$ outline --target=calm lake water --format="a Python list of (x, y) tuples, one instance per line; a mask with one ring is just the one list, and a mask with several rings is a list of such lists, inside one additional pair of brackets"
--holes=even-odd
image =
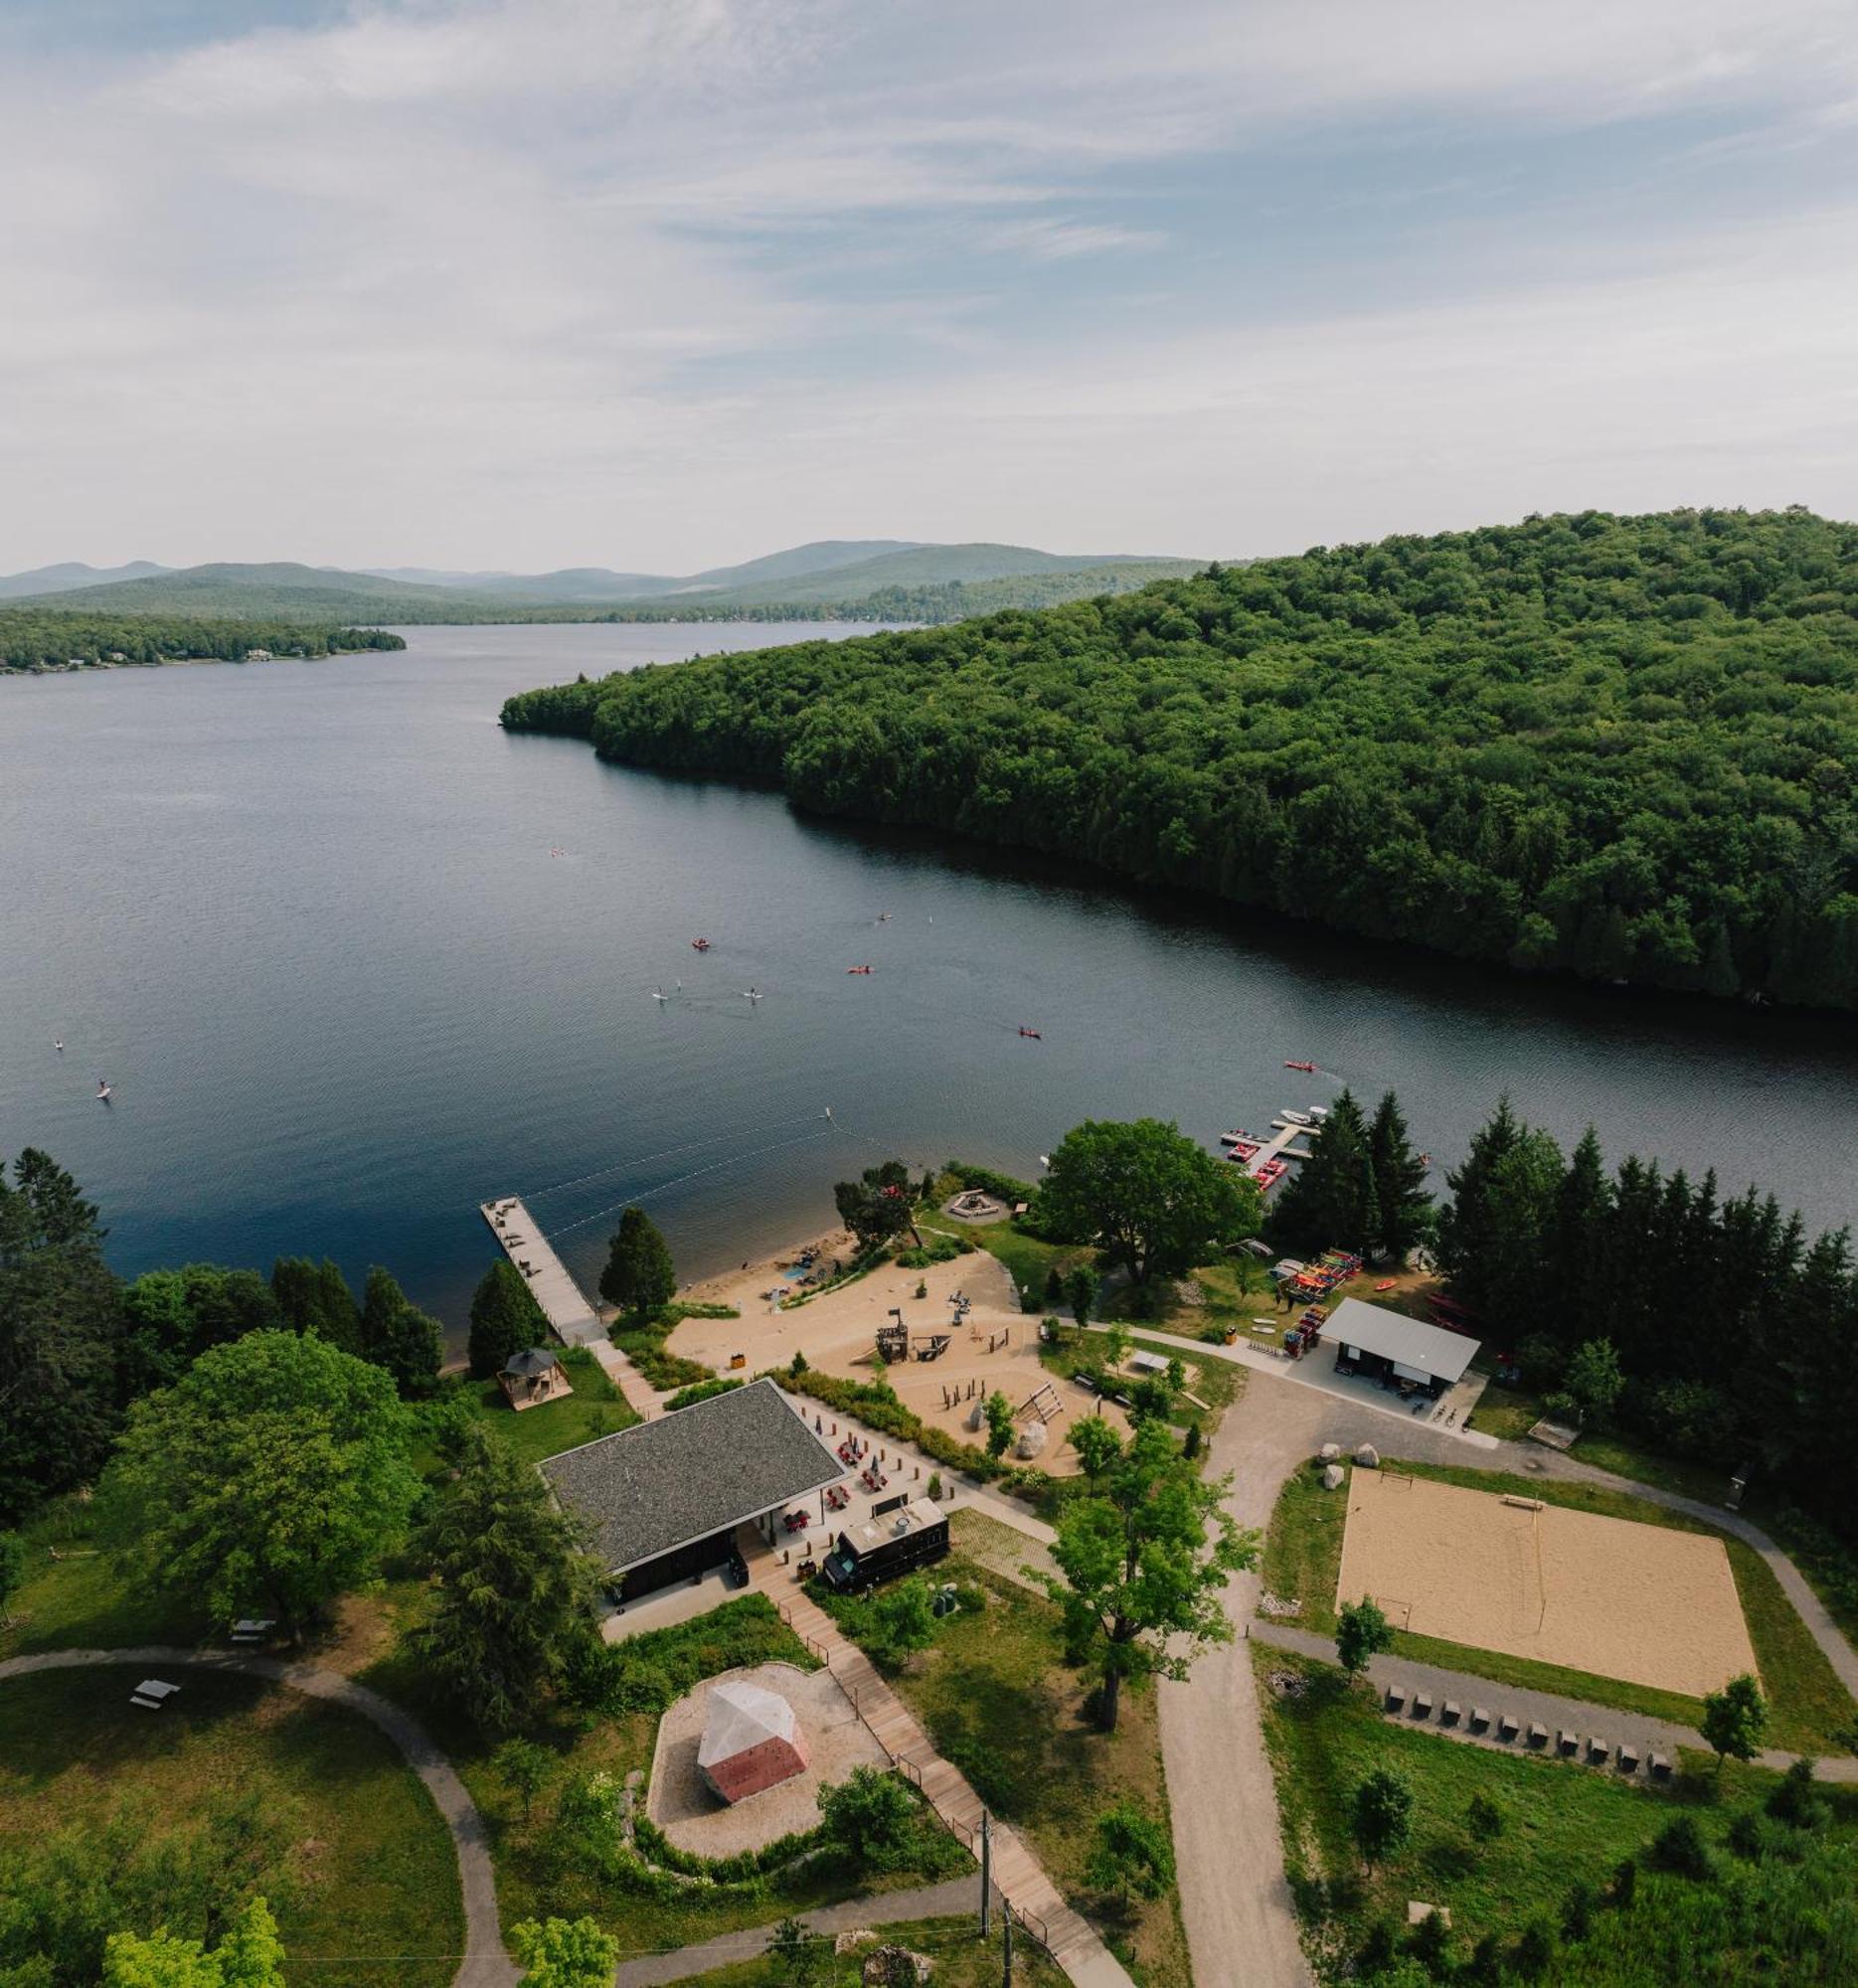
[[(1025, 1173), (1082, 1116), (1161, 1115), (1206, 1138), (1337, 1091), (1399, 1089), (1421, 1144), (1449, 1165), (1500, 1091), (1567, 1140), (1592, 1119), (1608, 1147), (1770, 1186), (1822, 1227), (1852, 1218), (1858, 1133), (1858, 1048), (1851, 1025), (1522, 982), (1205, 908), (1142, 898), (1062, 867), (802, 821), (777, 796), (606, 767), (578, 743), (503, 736), (496, 712), (512, 690), (703, 650), (796, 640), (792, 626), (414, 628), (406, 654), (0, 681), (0, 1146), (49, 1148), (102, 1205), (121, 1271), (197, 1258), (266, 1266), (279, 1251), (333, 1256), (355, 1277), (379, 1260), (454, 1326), (492, 1249), (476, 1205), (507, 1191), (527, 1194), (578, 1273), (594, 1276), (617, 1206), (640, 1199), (666, 1229), (684, 1275), (703, 1274), (831, 1221), (830, 1183), (892, 1151), (920, 1165), (957, 1154)], [(1313, 1079), (1281, 1068), (1305, 1056), (1323, 1067)]]

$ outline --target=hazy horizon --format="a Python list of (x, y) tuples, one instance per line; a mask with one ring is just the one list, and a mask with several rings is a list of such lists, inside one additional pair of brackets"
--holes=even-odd
[(1849, 328), (1858, 298), (1858, 37), (1834, 0), (1653, 0), (1533, 10), (1451, 0), (1161, 0), (1137, 18), (1110, 0), (854, 7), (849, 0), (69, 0), (0, 17), (0, 261), (9, 282), (0, 343), (11, 473), (0, 501), (0, 565), (261, 562), (535, 573), (582, 565), (680, 576), (814, 539), (881, 537), (1240, 558), (1569, 509), (1800, 503), (1842, 518), (1858, 513)]

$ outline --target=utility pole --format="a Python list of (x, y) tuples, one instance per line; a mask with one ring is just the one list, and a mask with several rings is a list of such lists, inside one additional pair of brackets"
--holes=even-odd
[(991, 1836), (989, 1815), (984, 1809), (980, 1827), (980, 1874), (981, 1880), (979, 1921), (980, 1936), (984, 1941), (988, 1934), (991, 1882)]
[(1013, 1915), (1010, 1904), (1005, 1904), (1001, 1913), (1003, 1948), (1002, 1988), (1012, 1988), (1012, 1937)]

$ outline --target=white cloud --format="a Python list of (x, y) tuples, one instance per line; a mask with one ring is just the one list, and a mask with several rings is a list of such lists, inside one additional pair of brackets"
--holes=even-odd
[[(1234, 552), (1550, 504), (1799, 495), (1849, 512), (1851, 214), (1788, 221), (1786, 258), (1684, 213), (1615, 228), (1603, 206), (1509, 231), (1501, 199), (1453, 252), (1454, 307), (1389, 306), (1322, 220), (1380, 194), (1372, 145), (1394, 127), (1463, 134), (1672, 124), (1671, 153), (1696, 157), (1699, 114), (1771, 165), (1781, 145), (1845, 143), (1858, 77), (1845, 0), (1167, 0), (1134, 16), (1122, 0), (903, 0), (878, 8), (840, 0), (364, 0), (331, 26), (253, 31), (159, 57), (126, 53), (88, 82), (19, 63), (0, 78), (0, 406), (10, 474), (0, 504), (0, 568), (66, 557), (297, 557), (358, 564), (697, 566), (796, 537), (883, 533)], [(1183, 178), (1273, 149), (1365, 161), (1297, 242), (1236, 251), (1219, 231), (1245, 211), (1177, 226), (1144, 174)], [(1280, 288), (1275, 257), (1294, 256), (1306, 303), (1266, 329), (1185, 272), (1240, 261), (1262, 301)], [(1098, 309), (1069, 301), (1029, 357), (1002, 281), (1064, 265), (1066, 290), (1098, 282)], [(1828, 182), (1809, 162), (1769, 198), (1782, 217)], [(1157, 290), (1137, 332), (1115, 310), (1134, 274)], [(1596, 233), (1571, 288), (1567, 234)], [(1426, 180), (1447, 210), (1462, 182)]]

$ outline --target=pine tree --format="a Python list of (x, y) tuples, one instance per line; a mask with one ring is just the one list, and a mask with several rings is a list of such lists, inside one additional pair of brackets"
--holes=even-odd
[(1314, 1141), (1310, 1158), (1298, 1164), (1291, 1178), (1285, 1182), (1269, 1219), (1273, 1236), (1289, 1246), (1310, 1249), (1339, 1246), (1367, 1253), (1378, 1242), (1382, 1226), (1367, 1128), (1351, 1091), (1342, 1091)]
[(368, 1273), (360, 1330), (362, 1356), (392, 1375), (402, 1396), (412, 1397), (430, 1393), (442, 1359), (442, 1330), (437, 1321), (413, 1305), (390, 1272), (376, 1265)]
[(599, 1280), (599, 1294), (627, 1314), (636, 1317), (662, 1308), (674, 1295), (676, 1284), (674, 1263), (664, 1240), (650, 1219), (634, 1206), (622, 1212), (620, 1227), (610, 1242), (609, 1260)]
[(456, 1472), (421, 1538), (437, 1582), (437, 1602), (418, 1637), (421, 1650), (438, 1680), (484, 1728), (501, 1731), (521, 1721), (589, 1634), (594, 1570), (580, 1550), (575, 1526), (558, 1510), (535, 1469), (479, 1425), (465, 1431)]
[(363, 1343), (360, 1313), (338, 1265), (326, 1258), (320, 1265), (305, 1258), (278, 1258), (273, 1265), (270, 1288), (286, 1325), (294, 1331), (319, 1337), (343, 1351), (361, 1357)]
[(508, 1258), (500, 1255), (488, 1267), (471, 1300), (468, 1351), (470, 1375), (480, 1380), (495, 1375), (514, 1354), (544, 1342), (548, 1330), (546, 1318), (522, 1275)]
[(1570, 1343), (1577, 1324), (1597, 1320), (1609, 1308), (1605, 1270), (1606, 1220), (1611, 1200), (1596, 1129), (1589, 1125), (1573, 1151), (1557, 1191), (1551, 1246), (1554, 1270), (1568, 1302), (1547, 1322), (1564, 1344)]
[(1382, 1096), (1369, 1129), (1368, 1144), (1382, 1246), (1400, 1262), (1426, 1233), (1432, 1204), (1426, 1189), (1427, 1167), (1413, 1148), (1408, 1129), (1395, 1092), (1391, 1088)]

